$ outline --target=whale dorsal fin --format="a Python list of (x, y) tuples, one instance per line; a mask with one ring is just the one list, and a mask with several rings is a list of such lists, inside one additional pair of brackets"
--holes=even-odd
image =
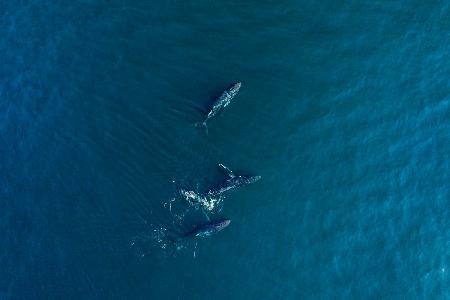
[(221, 170), (225, 172), (227, 176), (230, 176), (228, 177), (232, 178), (236, 177), (234, 173), (227, 167), (222, 164), (218, 164), (218, 166)]

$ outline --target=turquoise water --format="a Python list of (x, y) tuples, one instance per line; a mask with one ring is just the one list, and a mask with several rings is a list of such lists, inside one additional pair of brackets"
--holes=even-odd
[[(0, 299), (363, 299), (450, 299), (449, 163), (450, 141), (450, 59), (449, 32), (450, 1), (398, 1), (166, 1), (4, 1), (0, 3), (0, 180), (0, 228), (2, 235), (0, 258)], [(229, 193), (216, 209), (206, 213), (182, 199), (179, 189), (203, 191), (225, 179), (215, 166), (219, 161), (236, 171), (263, 176), (260, 182)], [(208, 135), (190, 125), (201, 120), (211, 102), (234, 81), (243, 81), (241, 92), (223, 114), (211, 122)], [(214, 237), (173, 245), (167, 235), (191, 230), (195, 224), (206, 221), (210, 219), (230, 217), (231, 225)]]

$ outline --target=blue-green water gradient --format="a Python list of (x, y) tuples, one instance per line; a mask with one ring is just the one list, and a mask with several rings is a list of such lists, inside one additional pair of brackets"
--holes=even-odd
[[(450, 81), (450, 1), (205, 1), (87, 1), (2, 0), (0, 4), (0, 299), (446, 299), (450, 298), (450, 188)], [(174, 230), (174, 215), (165, 207), (181, 186), (204, 189), (224, 179), (214, 165), (220, 162), (239, 172), (261, 175), (262, 181), (228, 194), (221, 208), (212, 218), (229, 217), (232, 225), (215, 236), (174, 252), (153, 239), (142, 241), (137, 251), (132, 244), (134, 237), (152, 236), (156, 227)], [(234, 81), (242, 81), (241, 92), (223, 114), (211, 122), (208, 135), (191, 125), (201, 120), (213, 99)], [(193, 222), (202, 221), (201, 214), (192, 214), (177, 230), (189, 230)]]

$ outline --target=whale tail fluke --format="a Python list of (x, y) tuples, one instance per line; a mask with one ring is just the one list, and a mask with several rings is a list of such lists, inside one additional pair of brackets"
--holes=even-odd
[(205, 121), (203, 122), (199, 122), (194, 124), (194, 126), (200, 128), (204, 128), (205, 131), (208, 136), (208, 129), (207, 122)]
[(182, 236), (170, 236), (169, 235), (168, 240), (172, 245), (176, 246), (182, 241), (184, 237)]
[(172, 253), (174, 253), (184, 248), (184, 240), (187, 238), (183, 235), (179, 235), (177, 236), (169, 236), (168, 239), (168, 244), (167, 242), (168, 249), (170, 249)]

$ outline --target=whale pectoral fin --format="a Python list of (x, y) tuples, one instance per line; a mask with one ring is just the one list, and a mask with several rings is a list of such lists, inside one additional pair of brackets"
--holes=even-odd
[(227, 167), (222, 164), (218, 164), (218, 166), (225, 174), (231, 178), (234, 178), (235, 176), (233, 172)]

